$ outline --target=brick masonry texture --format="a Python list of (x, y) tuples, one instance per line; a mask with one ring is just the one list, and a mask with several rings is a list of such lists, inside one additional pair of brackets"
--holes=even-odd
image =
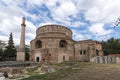
[(76, 62), (76, 60), (85, 61), (90, 61), (90, 57), (101, 56), (103, 55), (102, 51), (102, 47), (100, 43), (96, 41), (90, 40), (74, 41), (72, 38), (72, 31), (68, 28), (64, 26), (58, 25), (46, 25), (39, 27), (36, 31), (36, 35), (35, 39), (34, 39), (30, 42), (31, 46), (30, 61), (41, 62), (41, 61), (45, 61), (51, 63), (59, 63), (65, 61), (71, 61), (75, 60)]

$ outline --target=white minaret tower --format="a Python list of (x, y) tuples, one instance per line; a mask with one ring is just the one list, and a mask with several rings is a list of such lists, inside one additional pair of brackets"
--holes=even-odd
[(23, 16), (22, 20), (21, 29), (21, 35), (20, 42), (20, 46), (17, 52), (17, 61), (25, 61), (25, 29), (26, 25), (25, 22), (25, 18)]

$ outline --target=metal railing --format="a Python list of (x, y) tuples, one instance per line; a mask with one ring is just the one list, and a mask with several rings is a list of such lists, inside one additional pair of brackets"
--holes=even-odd
[(7, 61), (5, 62), (0, 62), (0, 67), (20, 67), (33, 66), (39, 64), (35, 62), (23, 62), (11, 61)]

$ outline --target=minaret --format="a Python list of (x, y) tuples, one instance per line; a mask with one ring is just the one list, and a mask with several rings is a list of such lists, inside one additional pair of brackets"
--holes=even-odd
[(26, 25), (25, 22), (25, 18), (23, 16), (22, 20), (21, 29), (21, 35), (20, 44), (20, 48), (21, 50), (25, 50), (25, 29)]
[(26, 25), (25, 22), (25, 18), (23, 16), (22, 20), (21, 29), (21, 35), (20, 42), (20, 46), (17, 52), (17, 61), (25, 61), (25, 29)]

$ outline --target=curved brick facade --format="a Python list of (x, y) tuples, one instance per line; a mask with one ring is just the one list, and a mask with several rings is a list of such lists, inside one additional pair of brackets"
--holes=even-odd
[(59, 36), (67, 38), (65, 37), (70, 38), (72, 38), (72, 31), (69, 29), (63, 26), (59, 25), (44, 25), (46, 26), (41, 26), (41, 27), (37, 29), (36, 33), (37, 35), (35, 36), (39, 38), (42, 37), (56, 37), (57, 36), (58, 37)]
[[(36, 30), (36, 35), (35, 39), (32, 40), (30, 44), (31, 44), (31, 55), (30, 60), (33, 61), (39, 62), (44, 60), (44, 61), (52, 63), (59, 63), (64, 61), (77, 60), (81, 60), (85, 61), (85, 60), (89, 61), (89, 56), (96, 56), (96, 50), (98, 50), (100, 55), (100, 50), (102, 49), (100, 44), (97, 44), (97, 42), (95, 41), (89, 40), (88, 42), (87, 40), (83, 41), (77, 41), (77, 42), (72, 39), (72, 31), (69, 29), (63, 26), (59, 25), (44, 25), (46, 26), (42, 26)], [(90, 50), (88, 48), (90, 44), (93, 44), (95, 50), (90, 49)], [(84, 50), (86, 51), (84, 55), (80, 53), (81, 50), (83, 54), (84, 53), (83, 49)], [(83, 48), (82, 47), (81, 49), (81, 45), (87, 46)], [(90, 53), (90, 51), (91, 50), (94, 51)], [(99, 45), (99, 47), (97, 46), (98, 45)]]

